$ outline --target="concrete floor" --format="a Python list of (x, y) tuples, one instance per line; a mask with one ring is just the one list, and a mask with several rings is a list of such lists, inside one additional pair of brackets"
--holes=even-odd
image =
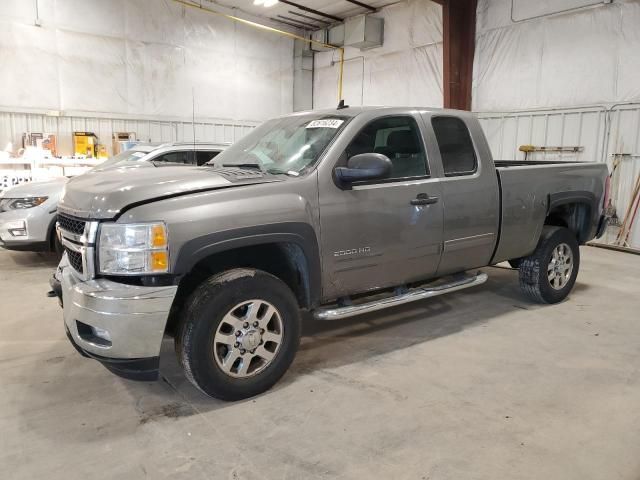
[(0, 477), (15, 479), (136, 478), (311, 479), (315, 478), (472, 479), (639, 479), (640, 471), (640, 256), (583, 247), (583, 266), (570, 300), (555, 306), (534, 306), (518, 292), (516, 271), (489, 267), (490, 281), (484, 286), (350, 322), (306, 325), (302, 346), (292, 369), (273, 390), (257, 398), (237, 403), (225, 403), (204, 397), (182, 377), (169, 340), (163, 348), (162, 382), (138, 383), (118, 379), (94, 361), (79, 357), (65, 338), (58, 302), (44, 297), (54, 260), (37, 254), (0, 252)]

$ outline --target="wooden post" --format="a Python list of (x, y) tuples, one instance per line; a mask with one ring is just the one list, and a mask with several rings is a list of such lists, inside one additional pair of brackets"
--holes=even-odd
[(443, 13), (443, 83), (444, 107), (465, 110), (471, 110), (471, 95), (475, 41), (475, 33), (477, 0), (433, 0), (442, 5)]

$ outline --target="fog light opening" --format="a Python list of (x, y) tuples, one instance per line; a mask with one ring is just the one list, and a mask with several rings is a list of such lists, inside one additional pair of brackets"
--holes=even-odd
[(107, 330), (101, 328), (88, 325), (76, 320), (77, 329), (79, 336), (84, 340), (99, 347), (112, 347), (112, 342), (110, 334)]
[(9, 229), (9, 233), (13, 236), (16, 237), (20, 237), (27, 236), (27, 232), (26, 229)]
[(5, 227), (12, 236), (17, 237), (22, 237), (27, 236), (27, 232), (26, 223), (23, 221), (15, 221), (13, 222), (9, 222), (5, 223)]

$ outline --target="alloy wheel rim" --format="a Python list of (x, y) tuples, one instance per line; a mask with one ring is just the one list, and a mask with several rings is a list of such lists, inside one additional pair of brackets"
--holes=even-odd
[(213, 342), (213, 355), (219, 368), (227, 375), (234, 378), (246, 378), (256, 375), (268, 367), (273, 361), (278, 353), (283, 340), (284, 326), (281, 315), (275, 306), (265, 300), (253, 299), (239, 303), (227, 312), (218, 326)]
[(547, 269), (547, 276), (551, 287), (556, 290), (560, 290), (566, 286), (571, 277), (573, 269), (573, 254), (571, 249), (567, 243), (561, 243), (554, 248)]

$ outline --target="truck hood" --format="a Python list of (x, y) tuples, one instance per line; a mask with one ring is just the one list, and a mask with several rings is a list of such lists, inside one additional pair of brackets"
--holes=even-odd
[(91, 219), (110, 219), (116, 217), (129, 205), (193, 193), (238, 186), (273, 182), (283, 180), (279, 177), (254, 171), (234, 169), (218, 169), (210, 167), (199, 167), (171, 166), (173, 167), (130, 169), (117, 169), (98, 172), (89, 172), (69, 180), (58, 206), (58, 210), (77, 217)]
[(0, 197), (9, 198), (23, 198), (30, 197), (51, 196), (62, 191), (64, 186), (68, 181), (69, 179), (65, 177), (61, 177), (43, 181), (37, 181), (25, 183), (12, 187), (6, 189), (0, 193)]

